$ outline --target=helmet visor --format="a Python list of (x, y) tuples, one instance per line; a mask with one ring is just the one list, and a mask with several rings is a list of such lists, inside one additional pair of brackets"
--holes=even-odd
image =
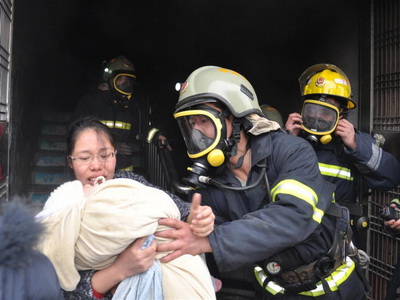
[(217, 115), (218, 112), (211, 113), (213, 112), (202, 110), (190, 110), (186, 111), (182, 111), (173, 115), (177, 121), (184, 139), (187, 149), (189, 158), (197, 158), (206, 154), (216, 147), (220, 141), (221, 135), (222, 124)]
[(337, 108), (333, 105), (324, 102), (313, 100), (305, 100), (303, 106), (302, 115), (303, 127), (306, 131), (314, 134), (321, 135), (329, 134), (334, 131), (337, 125), (339, 117), (339, 112)]
[(113, 82), (114, 89), (120, 93), (126, 95), (131, 95), (133, 91), (133, 85), (136, 77), (134, 75), (126, 73), (120, 73), (114, 77)]

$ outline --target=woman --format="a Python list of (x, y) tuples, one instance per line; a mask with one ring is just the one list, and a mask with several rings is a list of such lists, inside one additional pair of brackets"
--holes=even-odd
[[(77, 180), (81, 182), (86, 190), (91, 189), (96, 178), (102, 176), (107, 180), (115, 178), (129, 178), (148, 186), (154, 187), (141, 176), (127, 171), (120, 171), (115, 174), (116, 158), (116, 147), (114, 139), (107, 126), (92, 117), (88, 117), (75, 121), (71, 126), (67, 138), (67, 146), (69, 165), (73, 171)], [(81, 279), (76, 289), (70, 292), (63, 291), (65, 299), (111, 299), (111, 293), (122, 280), (148, 270), (153, 264), (156, 253), (156, 244), (154, 240), (146, 249), (140, 249), (147, 237), (143, 237), (138, 239), (118, 256), (114, 263), (110, 266), (98, 271), (93, 270), (81, 272)], [(179, 209), (182, 220), (186, 220), (190, 225), (194, 233), (203, 236), (209, 235), (213, 228), (214, 216), (210, 208), (197, 205), (190, 212), (190, 204), (183, 201), (176, 196), (166, 192), (173, 200)]]

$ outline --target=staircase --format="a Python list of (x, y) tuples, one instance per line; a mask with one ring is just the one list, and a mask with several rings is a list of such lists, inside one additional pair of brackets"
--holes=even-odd
[(41, 133), (38, 139), (37, 147), (31, 168), (31, 182), (29, 194), (30, 204), (35, 207), (41, 208), (49, 196), (51, 192), (61, 184), (68, 180), (67, 172), (68, 168), (66, 157), (66, 137), (70, 116), (68, 113), (48, 112), (44, 114)]

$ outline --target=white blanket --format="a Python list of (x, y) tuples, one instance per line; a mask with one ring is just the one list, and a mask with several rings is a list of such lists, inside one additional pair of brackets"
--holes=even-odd
[[(69, 182), (62, 185), (53, 192), (47, 201), (43, 211), (36, 216), (47, 227), (47, 233), (38, 247), (52, 261), (59, 277), (62, 288), (68, 291), (74, 290), (80, 279), (78, 271), (92, 269), (100, 270), (111, 265), (119, 254), (136, 239), (168, 228), (163, 228), (158, 223), (159, 218), (169, 218), (180, 219), (180, 213), (172, 199), (163, 191), (149, 187), (130, 179), (114, 179), (105, 182), (95, 187), (85, 199), (82, 184), (78, 181)], [(184, 255), (168, 263), (161, 263), (164, 295), (165, 299), (215, 299), (215, 294), (210, 275), (204, 260), (199, 256)], [(167, 253), (159, 253), (156, 258), (159, 259)], [(160, 238), (156, 238), (158, 244), (164, 242)]]

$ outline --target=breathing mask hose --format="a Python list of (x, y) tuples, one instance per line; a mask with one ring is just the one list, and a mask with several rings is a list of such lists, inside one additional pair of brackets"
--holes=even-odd
[(199, 176), (198, 179), (199, 182), (207, 184), (212, 185), (221, 189), (224, 189), (238, 191), (245, 191), (253, 188), (257, 186), (262, 180), (265, 177), (268, 184), (268, 180), (266, 176), (267, 165), (263, 162), (263, 164), (257, 165), (262, 168), (262, 169), (256, 181), (252, 184), (251, 185), (242, 187), (230, 186), (223, 184), (207, 176)]
[(174, 163), (172, 157), (171, 152), (167, 147), (167, 145), (159, 145), (157, 148), (164, 173), (169, 175), (166, 176), (167, 178), (168, 183), (173, 187), (175, 191), (179, 192), (179, 193), (187, 195), (191, 189), (186, 185), (180, 182)]
[(316, 147), (318, 144), (318, 138), (314, 135), (308, 135), (306, 138), (307, 141), (314, 147)]

